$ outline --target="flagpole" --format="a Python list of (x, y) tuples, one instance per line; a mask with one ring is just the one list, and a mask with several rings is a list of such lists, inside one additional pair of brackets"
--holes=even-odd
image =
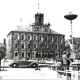
[(22, 26), (22, 16), (20, 19), (20, 26)]

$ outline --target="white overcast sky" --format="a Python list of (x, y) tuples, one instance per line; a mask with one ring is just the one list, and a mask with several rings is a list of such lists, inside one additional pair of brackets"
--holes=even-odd
[[(3, 42), (3, 39), (6, 38), (8, 33), (12, 30), (16, 29), (18, 25), (22, 24), (23, 25), (27, 25), (27, 26), (32, 23), (34, 23), (34, 14), (38, 12), (38, 1), (40, 5), (40, 9), (39, 12), (44, 13), (44, 22), (47, 23), (49, 21), (51, 24), (51, 28), (56, 31), (62, 34), (64, 34), (66, 39), (67, 39), (71, 38), (68, 36), (71, 34), (70, 21), (66, 20), (64, 17), (64, 15), (68, 14), (70, 12), (74, 13), (72, 14), (76, 14), (78, 15), (77, 20), (76, 18), (73, 22), (73, 36), (78, 37), (80, 37), (80, 15), (79, 17), (80, 13), (80, 0), (0, 0), (0, 42)], [(22, 16), (22, 23), (20, 23), (20, 19)]]

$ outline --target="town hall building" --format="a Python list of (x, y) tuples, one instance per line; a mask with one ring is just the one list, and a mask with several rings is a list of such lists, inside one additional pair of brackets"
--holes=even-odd
[(50, 28), (50, 23), (44, 24), (44, 14), (42, 13), (36, 13), (35, 16), (35, 22), (28, 27), (27, 26), (23, 26), (21, 25), (17, 27), (17, 29), (10, 31), (7, 36), (8, 40), (7, 49), (7, 57), (11, 59), (21, 59), (19, 60), (23, 59), (21, 60), (34, 59), (38, 58), (43, 59), (49, 59), (51, 58), (55, 60), (55, 59), (59, 59), (57, 60), (61, 59), (62, 53), (64, 49), (65, 45), (65, 35), (59, 33), (51, 29)]

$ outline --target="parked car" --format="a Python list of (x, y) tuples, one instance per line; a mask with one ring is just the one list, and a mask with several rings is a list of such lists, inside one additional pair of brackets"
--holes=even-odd
[(34, 61), (13, 61), (9, 62), (6, 63), (9, 63), (8, 66), (17, 68), (18, 67), (27, 67), (34, 68), (38, 67), (38, 63)]

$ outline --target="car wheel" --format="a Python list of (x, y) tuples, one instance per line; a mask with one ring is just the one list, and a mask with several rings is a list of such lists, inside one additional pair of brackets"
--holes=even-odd
[(35, 62), (33, 65), (32, 63), (32, 68), (36, 68), (38, 66)]
[(18, 64), (14, 63), (13, 66), (14, 67), (18, 67)]

